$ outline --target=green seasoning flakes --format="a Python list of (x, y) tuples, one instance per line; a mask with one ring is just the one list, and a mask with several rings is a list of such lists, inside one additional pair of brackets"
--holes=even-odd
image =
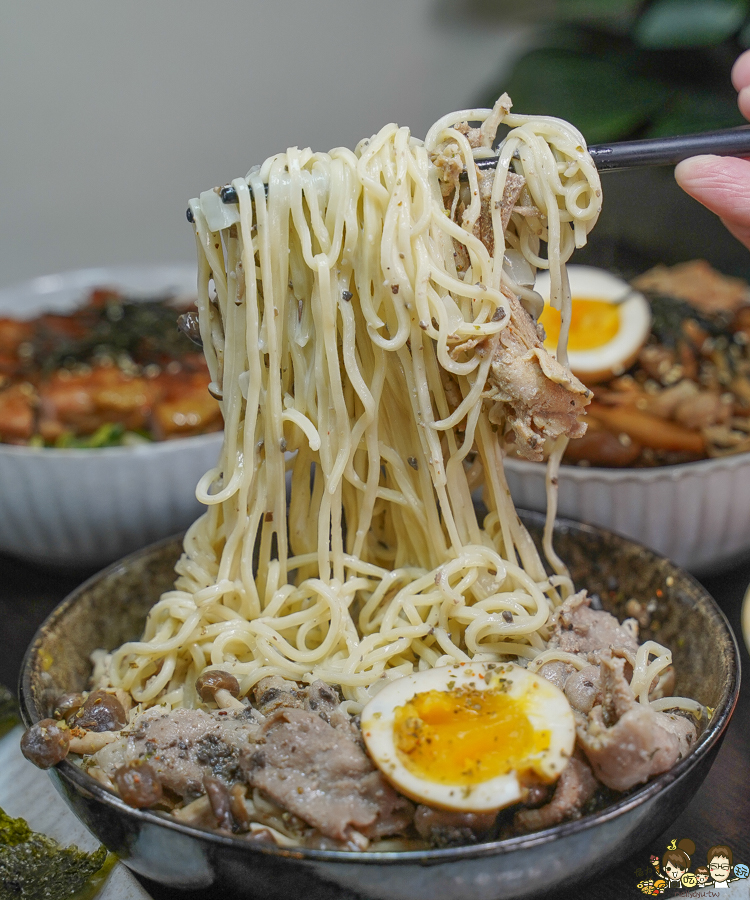
[(74, 846), (63, 848), (54, 840), (44, 835), (33, 832), (24, 820), (11, 818), (0, 808), (0, 900), (81, 900), (92, 897), (103, 883), (105, 874), (114, 862), (114, 856), (103, 871), (108, 854), (106, 848), (101, 847), (93, 853), (85, 853)]
[(20, 724), (20, 719), (17, 702), (14, 696), (4, 685), (0, 684), (0, 737), (2, 737), (18, 724)]

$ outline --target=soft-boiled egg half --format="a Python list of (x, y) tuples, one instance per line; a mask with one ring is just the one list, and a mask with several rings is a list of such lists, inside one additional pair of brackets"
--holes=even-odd
[[(586, 384), (594, 384), (623, 373), (634, 361), (650, 334), (651, 313), (648, 301), (625, 281), (604, 270), (585, 266), (567, 266), (572, 298), (571, 325), (568, 338), (568, 357), (571, 370)], [(560, 330), (560, 313), (550, 305), (550, 285), (549, 272), (539, 272), (535, 288), (545, 300), (545, 306), (539, 320), (546, 332), (545, 346), (551, 353), (556, 351)]]
[(362, 732), (370, 757), (388, 780), (407, 797), (435, 808), (471, 812), (496, 811), (523, 799), (527, 785), (554, 782), (567, 764), (575, 743), (575, 722), (566, 696), (547, 680), (515, 664), (467, 663), (431, 669), (393, 680), (367, 703), (361, 715)]

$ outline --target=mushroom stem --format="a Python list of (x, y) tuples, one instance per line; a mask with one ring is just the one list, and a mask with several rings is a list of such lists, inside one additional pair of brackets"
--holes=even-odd
[(218, 706), (223, 709), (229, 709), (244, 710), (245, 708), (244, 704), (239, 700), (232, 696), (229, 690), (225, 689), (219, 689), (215, 692), (214, 699)]
[(69, 743), (69, 750), (74, 753), (81, 754), (92, 754), (118, 739), (119, 735), (115, 732), (109, 731), (98, 732), (88, 731), (81, 736), (77, 736), (71, 732)]

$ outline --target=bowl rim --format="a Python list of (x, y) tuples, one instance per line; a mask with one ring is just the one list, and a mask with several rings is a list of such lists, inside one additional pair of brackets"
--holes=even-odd
[[(154, 276), (185, 277), (194, 275), (197, 283), (198, 271), (196, 262), (187, 260), (173, 260), (157, 262), (118, 263), (83, 267), (48, 273), (31, 277), (0, 286), (0, 309), (4, 302), (24, 292), (34, 297), (52, 296), (67, 291), (88, 291), (97, 287), (113, 287), (118, 280), (128, 280), (132, 278)], [(145, 288), (125, 288), (139, 293)], [(8, 312), (4, 312), (2, 316), (13, 318)], [(159, 288), (148, 288), (153, 292)]]
[[(559, 476), (582, 482), (596, 478), (610, 482), (633, 481), (643, 483), (649, 483), (659, 480), (677, 481), (696, 475), (706, 475), (716, 471), (732, 470), (750, 464), (750, 450), (741, 453), (676, 464), (641, 468), (633, 467), (613, 467), (561, 465), (559, 469)], [(545, 472), (545, 462), (538, 462), (515, 457), (505, 456), (502, 461), (507, 470), (519, 475), (536, 475)]]
[[(681, 780), (711, 752), (725, 731), (737, 703), (740, 688), (741, 668), (738, 642), (725, 615), (712, 596), (689, 572), (666, 560), (672, 571), (699, 588), (723, 632), (729, 661), (728, 686), (707, 727), (690, 753), (666, 772), (626, 794), (614, 803), (594, 813), (529, 834), (496, 841), (456, 847), (395, 851), (364, 851), (322, 850), (299, 847), (282, 847), (251, 843), (245, 838), (187, 825), (162, 814), (129, 806), (67, 758), (54, 767), (60, 777), (74, 784), (77, 790), (118, 812), (139, 821), (144, 825), (163, 827), (198, 840), (247, 853), (306, 861), (375, 865), (384, 863), (433, 865), (461, 859), (472, 859), (506, 854), (537, 846), (593, 828), (647, 803), (664, 790)], [(183, 535), (176, 535), (151, 544), (132, 553), (91, 576), (63, 599), (38, 628), (25, 652), (19, 678), (18, 696), (22, 720), (26, 729), (41, 719), (32, 700), (31, 674), (37, 646), (45, 635), (89, 587), (135, 561), (179, 540)], [(558, 517), (554, 528), (609, 535), (643, 550), (657, 560), (665, 560), (663, 556), (637, 542), (602, 528)], [(519, 510), (527, 521), (544, 523), (544, 514)]]
[(160, 441), (148, 441), (136, 444), (94, 448), (71, 448), (37, 447), (0, 443), (0, 457), (19, 457), (43, 459), (47, 461), (81, 459), (90, 465), (92, 457), (106, 459), (123, 456), (146, 456), (151, 457), (155, 454), (167, 454), (184, 449), (187, 442), (193, 448), (205, 444), (221, 444), (224, 434), (222, 430), (195, 435), (182, 436)]

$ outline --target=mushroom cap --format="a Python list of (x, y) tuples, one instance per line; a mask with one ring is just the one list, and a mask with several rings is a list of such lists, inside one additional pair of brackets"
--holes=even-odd
[(196, 679), (195, 686), (197, 691), (204, 702), (208, 702), (214, 700), (217, 690), (227, 690), (233, 697), (238, 698), (240, 691), (240, 686), (236, 677), (230, 673), (218, 669), (214, 669), (205, 672)]
[(63, 694), (56, 700), (54, 714), (56, 718), (67, 719), (84, 705), (86, 698), (82, 693), (76, 692), (69, 692)]
[(129, 805), (135, 808), (148, 808), (158, 802), (163, 797), (163, 788), (155, 770), (148, 762), (137, 760), (123, 766), (115, 770), (113, 778), (122, 799)]
[(70, 724), (93, 732), (112, 731), (117, 731), (125, 727), (128, 722), (128, 717), (122, 705), (114, 695), (104, 690), (97, 690), (90, 694), (83, 705)]
[(44, 719), (29, 728), (21, 738), (21, 750), (25, 758), (40, 768), (46, 769), (55, 765), (67, 756), (69, 748), (69, 733), (63, 724), (53, 719)]

